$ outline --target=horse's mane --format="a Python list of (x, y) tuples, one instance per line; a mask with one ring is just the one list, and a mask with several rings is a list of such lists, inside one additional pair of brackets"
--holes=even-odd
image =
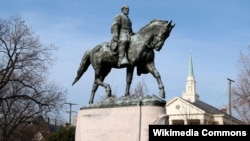
[(168, 21), (157, 19), (153, 19), (153, 20), (140, 29), (137, 33), (141, 32), (148, 27), (154, 22), (163, 22), (168, 23)]

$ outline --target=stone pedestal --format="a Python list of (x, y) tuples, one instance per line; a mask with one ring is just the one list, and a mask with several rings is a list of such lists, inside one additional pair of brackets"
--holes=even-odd
[(76, 135), (75, 137), (76, 141), (148, 141), (148, 125), (163, 124), (167, 124), (168, 119), (166, 113), (165, 106), (166, 102), (156, 97), (147, 97), (136, 99), (125, 99), (110, 99), (101, 103), (90, 105), (86, 107), (81, 108), (78, 114), (76, 128)]

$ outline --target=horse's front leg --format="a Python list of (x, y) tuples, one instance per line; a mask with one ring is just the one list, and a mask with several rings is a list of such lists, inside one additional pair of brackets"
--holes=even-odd
[(126, 83), (125, 96), (129, 96), (130, 94), (130, 87), (132, 82), (133, 76), (134, 67), (130, 66), (128, 66), (127, 69), (126, 79)]
[(157, 70), (153, 62), (146, 65), (146, 66), (149, 71), (154, 77), (155, 78), (156, 78), (160, 92), (159, 91), (159, 95), (161, 98), (165, 98), (165, 93), (164, 86), (162, 82), (160, 74)]

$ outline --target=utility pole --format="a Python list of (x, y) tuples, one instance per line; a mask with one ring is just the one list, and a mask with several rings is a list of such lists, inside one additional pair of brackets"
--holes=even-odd
[(69, 126), (71, 126), (71, 117), (72, 109), (72, 105), (76, 105), (78, 104), (70, 103), (65, 103), (63, 104), (68, 104), (70, 106), (69, 115)]
[(232, 97), (231, 99), (232, 95), (231, 89), (232, 91), (231, 86), (231, 82), (236, 82), (233, 80), (228, 78), (226, 79), (230, 82), (228, 83), (229, 85), (229, 110), (230, 120), (230, 124), (233, 124), (232, 119), (232, 103), (231, 105)]

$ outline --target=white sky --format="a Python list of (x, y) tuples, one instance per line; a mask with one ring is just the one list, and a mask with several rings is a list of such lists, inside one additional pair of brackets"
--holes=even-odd
[[(246, 51), (246, 49), (250, 44), (250, 0), (191, 0), (187, 1), (179, 0), (156, 0), (152, 1), (138, 0), (93, 0), (89, 1), (77, 0), (44, 0), (40, 1), (30, 0), (0, 0), (0, 18), (5, 19), (18, 14), (26, 21), (26, 24), (31, 26), (36, 35), (40, 36), (41, 42), (47, 44), (53, 44), (58, 47), (58, 51), (54, 55), (58, 58), (51, 70), (49, 79), (68, 90), (68, 102), (77, 103), (71, 108), (77, 112), (81, 106), (87, 106), (94, 78), (94, 73), (91, 66), (78, 82), (72, 87), (71, 85), (76, 75), (77, 70), (83, 54), (87, 49), (92, 48), (96, 45), (103, 42), (109, 41), (111, 37), (110, 29), (114, 16), (119, 13), (122, 5), (129, 5), (130, 9), (130, 17), (133, 23), (133, 29), (135, 32), (155, 18), (166, 20), (172, 20), (176, 25), (160, 52), (155, 52), (155, 63), (157, 68), (161, 75), (166, 91), (166, 100), (168, 101), (176, 96), (181, 96), (185, 89), (185, 83), (188, 73), (188, 61), (190, 50), (192, 51), (193, 65), (197, 88), (201, 100), (215, 107), (220, 108), (228, 105), (228, 84), (227, 77), (236, 80), (238, 72), (237, 65), (240, 50)], [(125, 90), (125, 69), (113, 69), (104, 81), (111, 85), (112, 91), (121, 96)], [(135, 71), (132, 87), (133, 89), (138, 82), (145, 81), (148, 88), (148, 93), (157, 95), (159, 91), (156, 81), (151, 74), (137, 76)], [(94, 99), (97, 100), (104, 95), (105, 90), (100, 86)]]

